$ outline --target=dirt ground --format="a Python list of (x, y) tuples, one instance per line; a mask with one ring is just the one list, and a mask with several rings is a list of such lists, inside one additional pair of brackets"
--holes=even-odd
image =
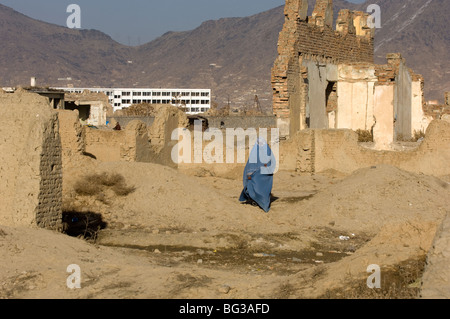
[[(154, 164), (116, 162), (74, 167), (64, 171), (64, 218), (66, 234), (39, 229), (0, 227), (0, 298), (76, 298), (225, 299), (416, 298), (420, 296), (420, 286), (427, 253), (430, 249), (438, 227), (450, 209), (449, 177), (438, 178), (406, 172), (390, 166), (380, 166), (363, 169), (348, 175), (333, 171), (312, 176), (280, 171), (274, 177), (273, 200), (270, 212), (266, 214), (259, 208), (239, 203), (238, 198), (242, 189), (242, 180), (239, 172), (225, 176), (215, 176), (206, 169), (200, 171), (180, 171)], [(382, 289), (367, 288), (368, 265), (380, 265)], [(79, 265), (81, 272), (81, 289), (67, 288), (68, 265)], [(123, 176), (121, 192), (112, 183), (97, 184), (102, 173), (116, 173)], [(88, 188), (84, 193), (79, 190), (84, 187)]]

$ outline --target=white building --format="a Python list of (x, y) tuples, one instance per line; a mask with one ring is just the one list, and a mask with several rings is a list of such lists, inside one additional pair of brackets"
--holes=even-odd
[(81, 93), (85, 90), (98, 93), (104, 93), (109, 97), (109, 102), (113, 107), (115, 111), (131, 106), (133, 104), (145, 103), (154, 104), (168, 104), (185, 109), (187, 114), (196, 114), (208, 111), (211, 107), (211, 89), (159, 89), (113, 88), (55, 88), (70, 93)]

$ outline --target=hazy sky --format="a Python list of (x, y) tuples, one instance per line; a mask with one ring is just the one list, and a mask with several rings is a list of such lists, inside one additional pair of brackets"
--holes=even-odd
[[(169, 31), (184, 31), (191, 30), (199, 26), (202, 22), (227, 17), (244, 17), (268, 10), (284, 4), (285, 0), (125, 0), (0, 0), (0, 3), (10, 7), (32, 18), (59, 25), (66, 26), (66, 21), (70, 14), (65, 11), (69, 4), (78, 4), (81, 9), (81, 29), (97, 29), (109, 35), (115, 40), (127, 45), (133, 45), (144, 44)], [(361, 3), (365, 0), (350, 0), (350, 2)]]

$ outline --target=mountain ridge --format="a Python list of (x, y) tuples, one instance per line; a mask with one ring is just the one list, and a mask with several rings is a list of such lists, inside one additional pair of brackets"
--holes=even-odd
[[(5, 44), (0, 47), (0, 86), (28, 85), (31, 76), (36, 76), (39, 84), (47, 86), (64, 86), (71, 84), (76, 87), (151, 87), (212, 88), (214, 99), (222, 106), (229, 102), (240, 107), (251, 106), (256, 94), (264, 109), (270, 109), (272, 94), (270, 82), (270, 73), (277, 54), (278, 36), (284, 22), (283, 5), (245, 18), (226, 18), (206, 21), (193, 30), (178, 32), (169, 31), (153, 41), (134, 47), (126, 46), (115, 41), (109, 36), (97, 30), (74, 30), (33, 19), (0, 4), (0, 41)], [(425, 77), (426, 99), (443, 100), (444, 89), (450, 86), (449, 57), (450, 40), (446, 32), (442, 32), (446, 21), (445, 8), (450, 7), (444, 0), (413, 0), (419, 12), (394, 0), (372, 0), (359, 5), (342, 0), (334, 0), (335, 17), (341, 8), (366, 11), (368, 3), (378, 4), (382, 9), (382, 29), (377, 30), (375, 39), (376, 53), (376, 63), (386, 63), (385, 57), (388, 52), (401, 52), (406, 59), (408, 66)], [(309, 15), (316, 1), (310, 0)], [(403, 24), (407, 25), (401, 30), (397, 31)]]

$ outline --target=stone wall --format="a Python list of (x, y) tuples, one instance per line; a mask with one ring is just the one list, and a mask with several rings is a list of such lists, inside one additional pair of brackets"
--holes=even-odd
[(428, 127), (424, 141), (415, 148), (402, 151), (379, 151), (362, 146), (358, 142), (358, 136), (354, 131), (345, 129), (331, 130), (305, 130), (296, 134), (293, 138), (281, 145), (281, 169), (295, 170), (301, 173), (317, 173), (332, 169), (345, 173), (350, 173), (358, 169), (381, 164), (388, 164), (412, 172), (435, 176), (450, 175), (450, 168), (448, 164), (450, 160), (450, 123), (436, 119)]
[(20, 89), (13, 93), (4, 93), (0, 89), (0, 115), (4, 123), (0, 127), (0, 195), (0, 223), (9, 226), (37, 226), (50, 229), (60, 229), (62, 220), (62, 173), (61, 142), (59, 134), (59, 128), (58, 113), (52, 110), (47, 98)]

